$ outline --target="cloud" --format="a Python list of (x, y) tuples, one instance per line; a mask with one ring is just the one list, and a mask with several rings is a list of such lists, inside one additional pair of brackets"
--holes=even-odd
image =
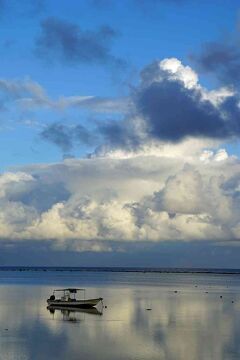
[(218, 156), (225, 151), (221, 150), (210, 157), (207, 162), (197, 156), (186, 162), (184, 158), (180, 159), (158, 156), (139, 157), (127, 159), (67, 159), (62, 164), (44, 165), (34, 165), (23, 168), (19, 173), (10, 173), (0, 180), (5, 189), (0, 200), (0, 227), (3, 241), (7, 239), (16, 241), (29, 240), (51, 240), (54, 247), (60, 249), (70, 249), (80, 251), (90, 250), (97, 251), (112, 249), (112, 243), (116, 242), (119, 246), (130, 243), (143, 242), (184, 241), (203, 240), (217, 242), (240, 241), (240, 209), (239, 205), (240, 167), (239, 160), (235, 158)]
[(0, 91), (3, 96), (8, 97), (12, 99), (19, 99), (23, 98), (27, 96), (31, 96), (36, 99), (44, 101), (45, 99), (46, 101), (46, 95), (44, 90), (37, 82), (31, 81), (33, 80), (26, 78), (28, 79), (20, 80), (12, 80), (0, 79)]
[(69, 191), (65, 187), (63, 183), (55, 181), (54, 183), (49, 183), (39, 180), (35, 180), (28, 188), (20, 192), (19, 190), (14, 192), (12, 188), (10, 192), (7, 197), (9, 201), (14, 202), (21, 203), (25, 206), (32, 207), (37, 213), (42, 213), (52, 207), (56, 203), (60, 202), (64, 202), (68, 200), (70, 196)]
[[(240, 208), (239, 203), (240, 175), (240, 163), (237, 157), (229, 156), (221, 142), (239, 137), (239, 94), (230, 88), (222, 88), (209, 91), (200, 85), (196, 72), (184, 65), (177, 59), (172, 58), (152, 63), (142, 70), (140, 82), (130, 93), (123, 117), (97, 121), (93, 132), (79, 124), (72, 125), (56, 122), (44, 127), (41, 133), (42, 138), (55, 144), (67, 155), (78, 143), (93, 144), (96, 140), (101, 143), (90, 157), (82, 159), (66, 158), (62, 163), (29, 165), (0, 176), (0, 241), (5, 242), (38, 241), (50, 243), (56, 249), (66, 249), (70, 251), (110, 251), (116, 249), (127, 249), (129, 244), (170, 242), (203, 241), (225, 244), (230, 240), (238, 244), (240, 237)], [(31, 81), (24, 84), (6, 82), (2, 81), (0, 87), (4, 95), (13, 101), (18, 101), (30, 96), (49, 107), (77, 109), (80, 103), (88, 102), (83, 106), (98, 106), (100, 98), (75, 97), (53, 100), (46, 95), (43, 89)]]
[(79, 95), (71, 96), (62, 96), (57, 99), (52, 99), (48, 96), (40, 97), (36, 94), (29, 92), (27, 97), (23, 94), (17, 98), (17, 105), (23, 110), (28, 110), (47, 109), (57, 111), (62, 111), (67, 110), (71, 108), (80, 109), (86, 109), (92, 112), (101, 113), (126, 113), (131, 106), (130, 99), (126, 97), (120, 98), (89, 96), (83, 96)]
[(108, 97), (86, 96), (87, 97), (81, 96), (74, 96), (70, 97), (61, 97), (55, 104), (58, 108), (74, 107), (85, 108), (95, 112), (104, 113), (123, 113), (128, 112), (131, 106), (131, 100), (127, 97), (112, 98)]
[(18, 80), (12, 80), (0, 79), (0, 97), (2, 110), (15, 109), (14, 118), (20, 113), (18, 121), (22, 119), (30, 111), (34, 116), (39, 110), (59, 112), (65, 112), (72, 111), (71, 117), (78, 108), (101, 114), (106, 113), (114, 115), (107, 120), (102, 118), (95, 120), (95, 125), (89, 130), (81, 124), (62, 124), (58, 121), (46, 124), (42, 119), (34, 122), (45, 128), (41, 132), (41, 137), (56, 144), (66, 153), (79, 144), (84, 144), (90, 146), (98, 145), (91, 156), (107, 156), (114, 153), (124, 154), (144, 153), (146, 149), (152, 148), (154, 153), (157, 149), (166, 148), (166, 144), (178, 143), (193, 138), (197, 139), (201, 142), (218, 143), (224, 140), (230, 141), (239, 137), (239, 93), (231, 88), (223, 87), (209, 91), (200, 84), (197, 73), (188, 66), (184, 66), (178, 59), (172, 58), (155, 62), (145, 67), (140, 74), (140, 83), (131, 89), (129, 96), (117, 98), (78, 95), (66, 97), (62, 96), (56, 99), (50, 98), (42, 86), (30, 79)]
[(238, 41), (229, 41), (217, 41), (215, 42), (208, 42), (203, 44), (201, 52), (197, 55), (192, 55), (191, 59), (201, 68), (199, 69), (207, 73), (213, 73), (222, 82), (229, 85), (234, 85), (238, 86), (240, 78), (240, 54)]
[[(114, 98), (79, 95), (66, 97), (62, 96), (56, 99), (50, 98), (42, 86), (29, 78), (22, 80), (12, 80), (0, 79), (0, 96), (2, 111), (12, 109), (12, 118), (19, 116), (17, 120), (23, 121), (30, 110), (32, 115), (38, 116), (33, 123), (44, 128), (40, 134), (42, 138), (51, 142), (58, 146), (66, 153), (79, 144), (84, 144), (90, 146), (98, 145), (96, 149), (91, 156), (106, 156), (111, 153), (142, 153), (146, 150), (166, 147), (166, 143), (175, 143), (195, 137), (200, 141), (217, 142), (227, 139), (237, 138), (239, 134), (239, 95), (230, 88), (223, 87), (209, 91), (200, 85), (197, 74), (188, 66), (184, 66), (178, 59), (172, 58), (155, 62), (145, 67), (141, 73), (140, 83), (130, 93), (128, 97)], [(109, 120), (96, 119), (94, 127), (90, 130), (80, 124), (62, 124), (58, 121), (47, 125), (37, 114), (39, 110), (59, 112), (64, 113), (67, 119), (66, 112), (72, 111), (71, 116), (77, 111), (82, 109), (101, 114), (107, 113), (113, 115)]]
[[(188, 66), (184, 66), (178, 59), (171, 58), (157, 61), (143, 69), (141, 73), (141, 83), (134, 90), (131, 96), (132, 108), (123, 120), (116, 123), (111, 122), (103, 124), (99, 129), (101, 133), (105, 136), (105, 149), (109, 148), (109, 151), (123, 149), (130, 151), (138, 149), (148, 144), (154, 143), (179, 142), (188, 138), (193, 138), (218, 140), (238, 138), (240, 134), (240, 119), (239, 95), (230, 88), (220, 88), (215, 90), (209, 91), (200, 85), (197, 74)], [(102, 153), (103, 146), (97, 149), (97, 153)]]
[(41, 137), (46, 140), (52, 142), (56, 145), (60, 147), (64, 152), (67, 152), (72, 149), (72, 134), (71, 130), (67, 127), (61, 124), (57, 123), (50, 125), (48, 128), (44, 129), (41, 133)]
[(226, 104), (222, 105), (222, 109), (216, 109), (214, 105), (208, 100), (201, 99), (201, 93), (197, 90), (187, 89), (180, 81), (174, 81), (164, 80), (160, 82), (155, 82), (145, 89), (141, 90), (137, 95), (136, 103), (138, 112), (143, 116), (147, 123), (147, 132), (150, 137), (166, 141), (178, 141), (188, 136), (216, 138), (227, 138), (234, 134), (235, 127), (236, 129), (236, 135), (239, 135), (238, 122), (238, 117), (233, 118), (231, 113), (227, 115), (229, 119), (228, 124), (223, 116), (224, 110), (224, 105), (226, 105), (226, 109), (239, 111), (237, 105), (237, 100), (233, 100), (232, 106), (228, 107), (226, 99)]
[(122, 60), (114, 56), (111, 52), (111, 44), (117, 35), (116, 31), (110, 27), (105, 25), (96, 30), (82, 30), (78, 25), (52, 17), (44, 20), (41, 24), (41, 34), (36, 40), (36, 54), (41, 57), (53, 61), (60, 61), (67, 64), (78, 64), (82, 63), (89, 64), (108, 64), (116, 66), (121, 66), (124, 64)]
[[(28, 77), (21, 79), (8, 79), (0, 78), (0, 120), (2, 129), (10, 126), (14, 129), (19, 126), (31, 127), (32, 131), (44, 132), (45, 138), (56, 143), (59, 140), (50, 133), (57, 129), (55, 124), (59, 124), (59, 115), (64, 119), (72, 119), (76, 123), (76, 118), (77, 120), (84, 111), (84, 117), (94, 117), (95, 121), (99, 115), (101, 118), (105, 113), (112, 117), (119, 117), (128, 112), (131, 107), (131, 100), (127, 97), (114, 98), (112, 97), (102, 97), (89, 95), (61, 96), (55, 98), (51, 97), (40, 84)], [(61, 132), (66, 141), (67, 137), (72, 138), (70, 142), (75, 144), (69, 144), (69, 149), (74, 146), (80, 144), (91, 144), (96, 143), (97, 136), (89, 131), (82, 125), (78, 123), (73, 126), (66, 123), (64, 129), (58, 129), (58, 138)], [(76, 129), (77, 136), (73, 136), (73, 130), (71, 127)]]
[(33, 182), (34, 184), (34, 178), (29, 174), (24, 173), (26, 172), (22, 172), (18, 171), (20, 172), (10, 173), (12, 172), (7, 172), (1, 175), (0, 180), (0, 198), (8, 197), (8, 193), (15, 194), (15, 195), (19, 193), (22, 194), (26, 191), (28, 191), (31, 189)]
[(113, 98), (113, 97), (85, 96), (78, 95), (72, 96), (61, 96), (56, 99), (51, 98), (40, 84), (30, 78), (20, 79), (8, 79), (0, 78), (0, 97), (2, 108), (6, 109), (7, 105), (11, 103), (11, 107), (15, 106), (16, 107), (23, 111), (43, 109), (58, 111), (63, 111), (71, 108), (86, 109), (93, 112), (106, 113), (124, 113), (128, 111), (131, 106), (131, 104), (129, 97)]
[(43, 108), (51, 106), (51, 102), (42, 86), (37, 83), (29, 78), (21, 79), (8, 79), (0, 78), (0, 111), (9, 112), (13, 114), (15, 111), (15, 116), (17, 116), (19, 121), (23, 112), (31, 108), (28, 106), (24, 106), (25, 103), (29, 103), (33, 104), (37, 108)]
[(82, 125), (67, 126), (63, 124), (59, 123), (53, 123), (45, 128), (40, 134), (43, 139), (48, 141), (58, 146), (62, 151), (66, 153), (73, 149), (74, 145), (75, 144), (79, 143), (87, 145), (91, 145), (94, 143), (95, 139), (94, 135), (89, 131)]
[[(116, 147), (123, 148), (127, 150), (136, 149), (140, 146), (141, 140), (139, 135), (134, 127), (129, 124), (129, 126), (125, 126), (123, 123), (115, 121), (106, 121), (99, 124), (97, 129), (99, 133), (103, 136), (104, 141), (111, 147), (115, 148)], [(100, 149), (104, 148), (100, 145)], [(98, 153), (99, 149), (95, 152)]]

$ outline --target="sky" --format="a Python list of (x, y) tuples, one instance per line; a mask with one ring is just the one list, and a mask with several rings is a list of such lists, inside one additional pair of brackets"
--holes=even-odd
[(240, 252), (240, 148), (239, 144), (240, 130), (240, 7), (238, 1), (175, 0), (84, 0), (80, 1), (30, 0), (0, 0), (0, 70), (0, 265), (32, 265), (200, 267), (238, 268)]

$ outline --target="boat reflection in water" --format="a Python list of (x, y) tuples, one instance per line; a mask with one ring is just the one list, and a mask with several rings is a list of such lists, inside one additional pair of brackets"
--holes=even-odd
[(95, 307), (89, 308), (80, 308), (68, 307), (64, 306), (64, 307), (59, 306), (55, 306), (49, 305), (51, 306), (47, 306), (47, 310), (53, 315), (53, 319), (55, 318), (55, 314), (56, 312), (60, 314), (62, 314), (62, 320), (65, 321), (73, 322), (75, 323), (84, 320), (84, 318), (80, 316), (83, 314), (97, 315), (100, 316), (102, 315), (102, 311), (100, 311), (96, 308)]

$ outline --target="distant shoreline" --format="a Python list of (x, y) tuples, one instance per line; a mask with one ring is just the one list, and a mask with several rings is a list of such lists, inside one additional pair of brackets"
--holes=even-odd
[(94, 272), (121, 272), (144, 273), (150, 273), (183, 274), (209, 274), (232, 275), (240, 275), (240, 269), (228, 269), (206, 268), (150, 268), (144, 267), (146, 268), (140, 267), (69, 267), (41, 266), (0, 266), (0, 271), (15, 271), (20, 272), (24, 271), (37, 272)]

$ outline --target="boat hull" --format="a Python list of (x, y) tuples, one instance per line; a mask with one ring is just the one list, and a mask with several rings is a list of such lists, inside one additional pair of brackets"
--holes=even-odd
[(91, 308), (95, 306), (101, 301), (104, 299), (100, 298), (97, 298), (95, 299), (78, 300), (72, 301), (73, 300), (68, 301), (60, 300), (52, 300), (48, 299), (47, 302), (49, 306), (57, 306), (67, 308), (71, 307), (72, 308)]

